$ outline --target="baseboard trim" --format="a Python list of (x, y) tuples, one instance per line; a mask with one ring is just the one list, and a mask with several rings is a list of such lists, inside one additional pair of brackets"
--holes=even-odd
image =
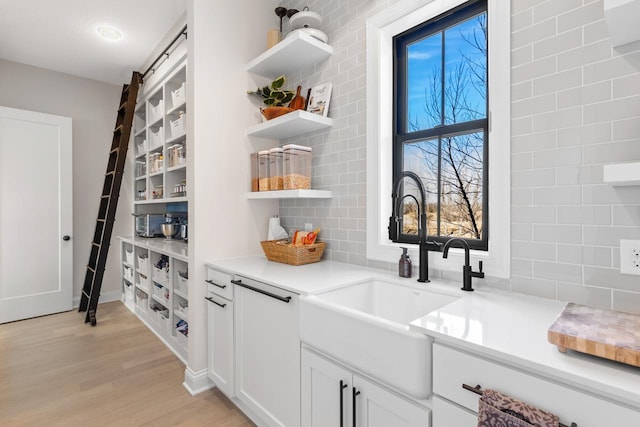
[(207, 373), (207, 369), (204, 369), (197, 372), (192, 371), (188, 366), (185, 371), (183, 386), (192, 396), (194, 396), (207, 390), (214, 388), (216, 386), (209, 379)]
[[(100, 294), (99, 303), (105, 303), (109, 302), (118, 301), (122, 299), (122, 291), (112, 291)], [(73, 296), (73, 309), (78, 308), (80, 303), (81, 297), (79, 296)]]

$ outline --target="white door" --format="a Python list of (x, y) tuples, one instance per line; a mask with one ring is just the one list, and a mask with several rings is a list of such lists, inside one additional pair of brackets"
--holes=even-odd
[(73, 277), (72, 268), (73, 244), (70, 238), (72, 234), (72, 156), (71, 119), (64, 117), (9, 108), (0, 107), (0, 323), (65, 311), (72, 310)]
[(351, 425), (351, 413), (352, 373), (305, 348), (302, 349), (301, 364), (301, 405), (302, 427), (343, 427)]

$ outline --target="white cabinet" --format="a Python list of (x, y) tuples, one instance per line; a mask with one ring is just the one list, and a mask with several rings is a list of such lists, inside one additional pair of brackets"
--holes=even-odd
[(218, 388), (230, 399), (234, 397), (235, 390), (234, 377), (234, 339), (233, 335), (234, 327), (234, 312), (232, 276), (212, 269), (208, 269), (208, 294), (207, 298), (208, 304), (208, 376)]
[(433, 426), (477, 427), (478, 423), (477, 414), (474, 413), (464, 408), (451, 403), (435, 395), (432, 399), (433, 418), (432, 419)]
[(300, 343), (298, 333), (298, 295), (240, 276), (235, 276), (234, 283), (235, 335), (236, 397), (262, 420), (266, 425), (294, 427), (300, 425)]
[[(433, 350), (433, 385), (434, 393), (474, 413), (478, 411), (479, 395), (462, 388), (463, 383), (472, 386), (480, 385), (484, 389), (494, 389), (558, 415), (563, 424), (568, 425), (574, 422), (580, 427), (590, 427), (640, 425), (640, 411), (597, 397), (593, 394), (581, 391), (569, 386), (524, 372), (519, 369), (484, 359), (444, 345), (436, 343)], [(434, 427), (449, 427), (456, 424), (442, 414), (437, 413), (438, 408), (434, 406)]]
[(301, 387), (302, 401), (302, 427), (311, 427), (349, 426), (354, 427), (428, 427), (430, 423), (430, 410), (417, 405), (343, 367), (328, 360), (305, 347), (302, 351)]

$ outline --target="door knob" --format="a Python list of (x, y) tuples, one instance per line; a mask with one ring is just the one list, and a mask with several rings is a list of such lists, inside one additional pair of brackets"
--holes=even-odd
[(63, 239), (64, 241), (68, 241), (70, 240), (70, 236), (69, 235), (65, 235), (64, 237), (63, 235)]

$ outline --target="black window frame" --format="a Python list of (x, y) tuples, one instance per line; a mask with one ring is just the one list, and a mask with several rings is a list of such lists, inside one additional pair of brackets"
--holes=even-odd
[[(488, 178), (489, 162), (489, 95), (488, 91), (489, 73), (487, 66), (486, 118), (457, 123), (437, 125), (433, 128), (411, 132), (406, 131), (407, 115), (407, 72), (406, 47), (416, 41), (437, 33), (484, 12), (487, 17), (487, 29), (489, 24), (487, 0), (478, 0), (465, 3), (442, 14), (397, 35), (393, 39), (393, 164), (392, 185), (398, 180), (403, 172), (403, 150), (405, 144), (438, 138), (439, 154), (438, 164), (442, 163), (442, 138), (482, 131), (484, 136), (483, 146), (482, 223), (482, 239), (463, 238), (471, 249), (487, 251), (489, 235), (489, 208), (488, 204), (489, 182)], [(408, 234), (402, 233), (403, 214), (399, 213), (400, 224), (397, 242), (402, 243), (418, 244), (420, 239), (418, 234)], [(439, 166), (438, 175), (437, 216), (438, 230), (441, 226), (441, 194), (442, 185)], [(427, 234), (428, 240), (443, 243), (455, 236), (439, 236)], [(399, 200), (403, 195), (403, 184), (399, 190)], [(442, 67), (442, 83), (444, 88), (444, 68)], [(443, 59), (445, 49), (443, 40)], [(490, 47), (487, 42), (487, 52)], [(444, 107), (441, 112), (444, 116)], [(487, 53), (487, 65), (489, 57)]]

